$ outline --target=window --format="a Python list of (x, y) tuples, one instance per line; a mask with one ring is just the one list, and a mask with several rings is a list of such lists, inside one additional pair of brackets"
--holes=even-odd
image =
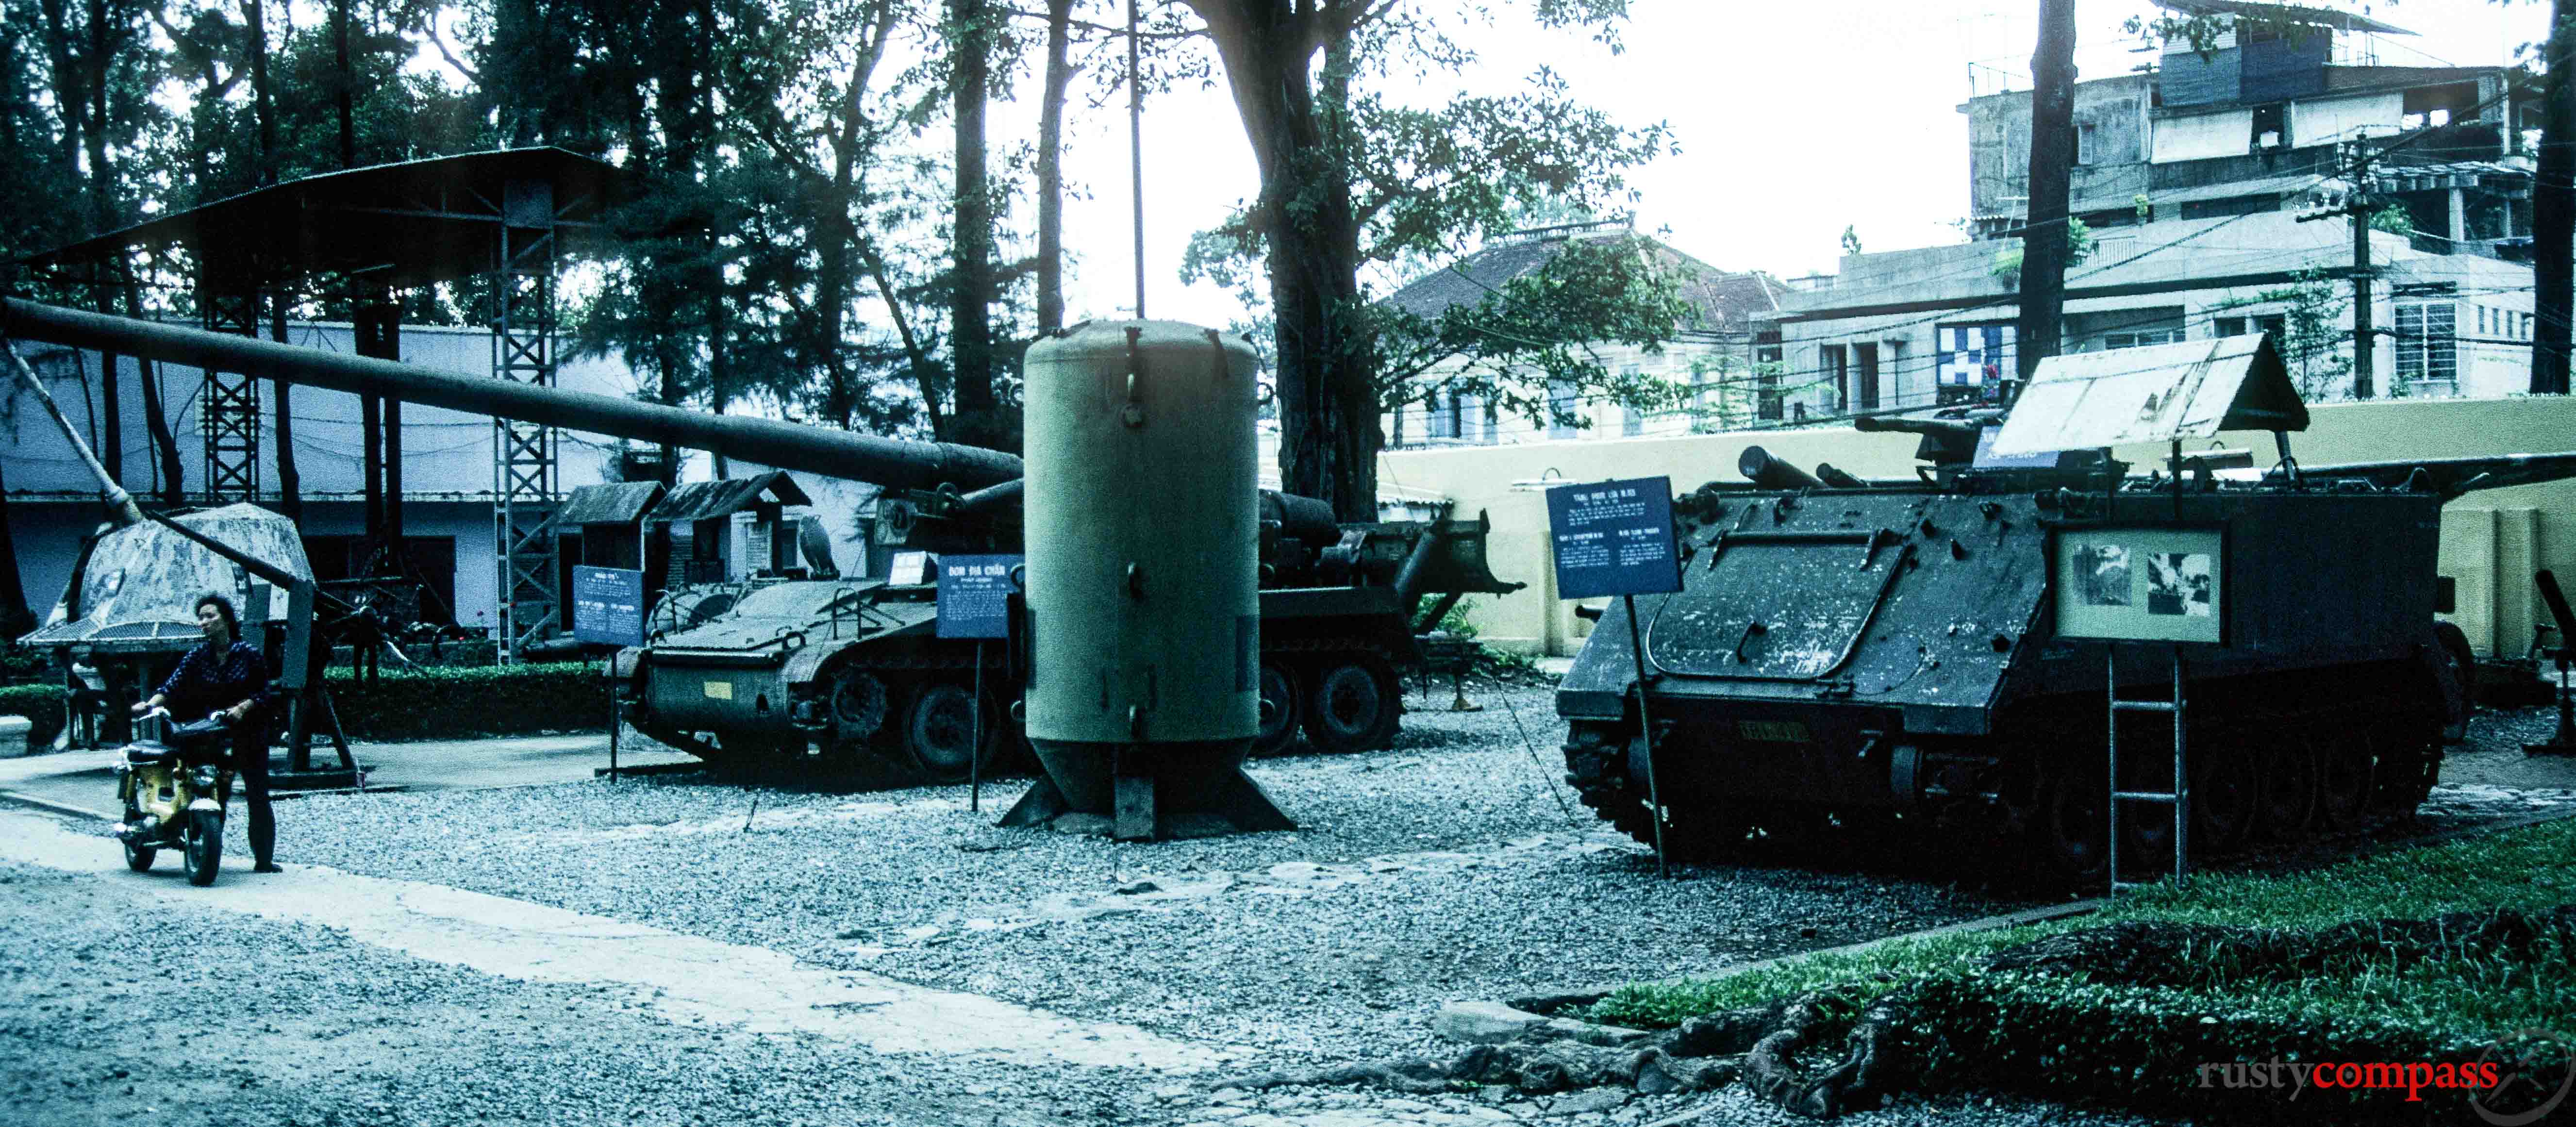
[(2482, 305), (2477, 306), (2478, 332), (2482, 336), (2488, 335), (2493, 331), (2490, 327), (2490, 311), (2488, 307)]
[[(1623, 410), (1622, 436), (1638, 436), (1642, 434), (1645, 415), (1643, 410), (1633, 405)], [(1623, 366), (1621, 372), (1622, 382), (1631, 386), (1637, 382), (1641, 372), (1639, 366), (1631, 364)]]
[(1445, 397), (1435, 389), (1427, 395), (1425, 401), (1425, 438), (1431, 440), (1453, 439), (1457, 438), (1454, 397)]
[(1405, 443), (1405, 428), (1406, 404), (1398, 403), (1391, 409), (1388, 430), (1388, 444), (1390, 448), (1401, 448)]
[(1768, 329), (1758, 334), (1755, 354), (1756, 374), (1756, 415), (1759, 420), (1778, 421), (1783, 417), (1784, 409), (1780, 375), (1784, 356), (1781, 335), (1777, 329)]
[(2098, 139), (2098, 126), (2091, 122), (2083, 122), (2076, 125), (2074, 150), (2076, 164), (2088, 166), (2097, 163), (2099, 158)]
[(1574, 385), (1571, 381), (1553, 380), (1548, 384), (1548, 399), (1549, 415), (1547, 433), (1550, 439), (1570, 439), (1576, 437), (1579, 429), (1575, 417), (1579, 407), (1579, 399)]
[(2253, 107), (2251, 117), (2251, 134), (2248, 147), (2256, 152), (2288, 146), (2290, 140), (2286, 124), (2286, 104), (2274, 104)]
[(2119, 349), (2180, 342), (2183, 338), (2181, 329), (2169, 329), (2104, 334), (2103, 343), (2104, 350)]
[(1846, 407), (1850, 410), (1865, 411), (1878, 409), (1880, 402), (1879, 386), (1880, 374), (1880, 346), (1874, 343), (1853, 345), (1854, 358), (1856, 362), (1854, 398)]
[(1832, 388), (1834, 409), (1846, 411), (1850, 402), (1848, 349), (1842, 345), (1824, 345), (1819, 348), (1817, 370), (1823, 382)]
[(1497, 402), (1488, 400), (1482, 403), (1483, 429), (1479, 440), (1486, 444), (1497, 443), (1499, 434), (1499, 414)]
[(2395, 303), (2396, 377), (2404, 383), (2456, 384), (2456, 302), (2451, 300), (2402, 301)]

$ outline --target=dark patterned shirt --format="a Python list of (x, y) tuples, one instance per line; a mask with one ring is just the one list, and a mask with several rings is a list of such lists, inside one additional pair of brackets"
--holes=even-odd
[(252, 700), (254, 716), (267, 705), (269, 675), (264, 657), (250, 644), (237, 641), (219, 652), (210, 641), (190, 650), (156, 692), (167, 698), (166, 706), (178, 722), (191, 722), (246, 700)]

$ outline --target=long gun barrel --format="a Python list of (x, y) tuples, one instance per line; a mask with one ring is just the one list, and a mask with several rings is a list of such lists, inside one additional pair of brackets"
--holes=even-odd
[(716, 415), (611, 396), (451, 374), (396, 362), (331, 353), (159, 323), (73, 310), (15, 299), (0, 299), (0, 338), (21, 338), (269, 379), (643, 441), (699, 449), (755, 463), (896, 487), (981, 489), (1022, 476), (1021, 460), (1011, 454), (955, 444), (901, 441), (756, 417)]
[[(2367, 481), (2384, 488), (2408, 488), (2440, 493), (2446, 501), (2470, 492), (2542, 483), (2576, 477), (2576, 453), (2522, 454), (2403, 460), (2323, 466), (2300, 465), (2298, 477), (2310, 481), (2335, 478)], [(2283, 480), (2284, 472), (2277, 469), (2266, 477), (2267, 481)]]

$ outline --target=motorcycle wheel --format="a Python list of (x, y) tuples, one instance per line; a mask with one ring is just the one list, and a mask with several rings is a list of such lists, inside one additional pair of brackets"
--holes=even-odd
[(126, 863), (130, 870), (137, 872), (149, 871), (157, 856), (157, 849), (128, 841), (122, 843)]
[(189, 883), (200, 887), (209, 886), (215, 881), (220, 867), (222, 844), (222, 815), (214, 810), (190, 811), (183, 832), (183, 866)]

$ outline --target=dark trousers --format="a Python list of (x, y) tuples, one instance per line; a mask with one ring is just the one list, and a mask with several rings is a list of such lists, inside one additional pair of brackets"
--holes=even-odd
[(254, 722), (236, 734), (233, 752), (233, 769), (243, 788), (248, 817), (247, 835), (256, 865), (264, 866), (272, 863), (275, 829), (268, 774), (270, 759), (268, 744), (263, 727)]

